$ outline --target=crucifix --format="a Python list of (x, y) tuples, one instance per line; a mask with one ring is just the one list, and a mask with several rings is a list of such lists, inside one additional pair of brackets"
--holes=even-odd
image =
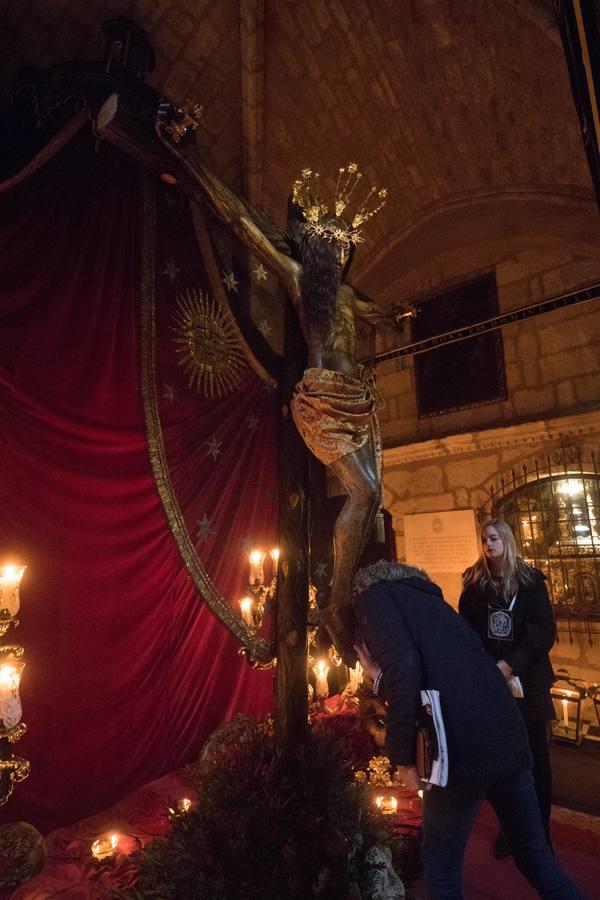
[[(381, 450), (376, 412), (381, 404), (371, 373), (356, 360), (356, 319), (393, 328), (406, 313), (388, 313), (354, 288), (347, 279), (357, 243), (362, 242), (364, 225), (385, 205), (385, 189), (361, 190), (361, 173), (354, 162), (339, 169), (334, 196), (326, 201), (317, 173), (305, 168), (293, 185), (288, 203), (287, 231), (282, 231), (268, 217), (232, 191), (206, 167), (196, 145), (185, 140), (199, 122), (198, 108), (176, 108), (168, 103), (160, 104), (152, 133), (123, 96), (112, 95), (102, 107), (97, 119), (98, 132), (157, 171), (165, 181), (179, 186), (193, 201), (206, 204), (281, 282), (292, 304), (286, 315), (286, 358), (281, 407), (290, 414), (282, 427), (281, 490), (282, 563), (277, 618), (277, 722), (285, 735), (281, 743), (292, 746), (306, 726), (306, 633), (308, 589), (307, 540), (308, 457), (303, 445), (338, 477), (348, 497), (334, 525), (334, 562), (328, 602), (320, 614), (320, 628), (326, 630), (345, 663), (354, 665), (352, 605), (352, 578), (371, 532), (381, 503)], [(306, 349), (291, 337), (300, 330)]]

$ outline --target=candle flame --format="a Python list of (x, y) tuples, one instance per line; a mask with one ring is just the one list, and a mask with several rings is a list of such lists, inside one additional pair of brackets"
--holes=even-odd
[(182, 812), (188, 812), (191, 808), (191, 801), (189, 798), (185, 797), (180, 801), (180, 808)]
[(19, 676), (16, 667), (13, 665), (8, 664), (0, 666), (0, 686), (5, 689), (10, 689), (19, 684)]
[(246, 615), (250, 613), (252, 609), (252, 601), (250, 597), (246, 596), (240, 600), (240, 606), (242, 614)]
[(92, 854), (96, 859), (101, 860), (112, 855), (117, 848), (119, 843), (119, 836), (116, 832), (106, 836), (101, 836), (94, 840), (91, 846), (91, 850)]
[(278, 547), (275, 547), (277, 548), (273, 548), (270, 552), (270, 555), (274, 563), (277, 563), (279, 559), (280, 551)]
[(5, 580), (12, 583), (19, 584), (26, 568), (26, 566), (19, 566), (12, 564), (7, 564), (0, 567), (0, 580)]
[(249, 554), (249, 559), (250, 563), (254, 566), (260, 565), (264, 557), (261, 551), (257, 550), (252, 550)]

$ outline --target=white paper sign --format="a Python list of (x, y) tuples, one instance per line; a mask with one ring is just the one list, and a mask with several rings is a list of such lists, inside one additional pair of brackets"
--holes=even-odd
[(461, 573), (477, 559), (480, 553), (477, 527), (474, 509), (408, 515), (404, 515), (405, 547), (406, 560), (408, 564), (415, 565), (429, 573)]

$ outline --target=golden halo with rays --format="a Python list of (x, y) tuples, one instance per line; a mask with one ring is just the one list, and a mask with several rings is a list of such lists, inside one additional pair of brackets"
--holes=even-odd
[(224, 310), (213, 298), (200, 290), (191, 289), (176, 298), (177, 310), (174, 316), (175, 341), (180, 358), (177, 363), (182, 366), (188, 375), (188, 384), (206, 397), (220, 397), (232, 392), (237, 385), (244, 359), (235, 324), (230, 313)]

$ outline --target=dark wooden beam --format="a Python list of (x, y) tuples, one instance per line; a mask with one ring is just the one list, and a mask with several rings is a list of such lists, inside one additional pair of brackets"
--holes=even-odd
[(570, 78), (572, 92), (579, 120), (585, 150), (598, 204), (600, 206), (600, 5), (597, 0), (553, 0), (555, 13), (562, 41)]
[(297, 317), (290, 301), (286, 302), (284, 370), (280, 385), (280, 398), (282, 413), (279, 437), (279, 479), (280, 565), (276, 613), (276, 651), (277, 655), (275, 732), (278, 749), (285, 766), (292, 765), (298, 749), (308, 737), (307, 658), (307, 634), (309, 571), (309, 552), (308, 541), (310, 493), (309, 488), (309, 453), (292, 420), (289, 405), (294, 386), (302, 375), (306, 356), (306, 349)]

